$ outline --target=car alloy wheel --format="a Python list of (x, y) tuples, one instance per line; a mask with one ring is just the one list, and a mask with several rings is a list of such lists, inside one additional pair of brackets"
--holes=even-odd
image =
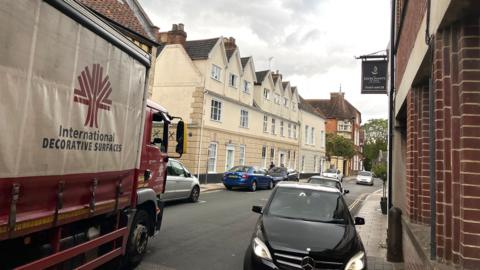
[(256, 191), (257, 187), (256, 181), (253, 181), (250, 188), (251, 191), (254, 192)]
[(194, 186), (191, 192), (191, 194), (189, 200), (192, 202), (197, 202), (200, 194), (200, 190), (198, 186)]
[(271, 182), (270, 180), (269, 184), (268, 189), (272, 189), (274, 185), (272, 180)]

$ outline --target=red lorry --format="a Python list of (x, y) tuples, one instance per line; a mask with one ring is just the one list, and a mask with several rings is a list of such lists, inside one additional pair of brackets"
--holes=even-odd
[[(150, 64), (150, 56), (100, 18), (73, 0), (24, 0), (20, 1), (3, 1), (0, 7), (0, 260), (0, 269), (94, 269), (106, 263), (119, 262), (127, 266), (137, 264), (145, 252), (148, 240), (160, 227), (163, 208), (156, 195), (164, 190), (168, 157), (169, 127), (174, 119), (159, 105), (147, 100), (147, 76)], [(177, 154), (183, 154), (184, 125), (181, 120), (176, 125)], [(152, 132), (153, 124), (158, 127)]]

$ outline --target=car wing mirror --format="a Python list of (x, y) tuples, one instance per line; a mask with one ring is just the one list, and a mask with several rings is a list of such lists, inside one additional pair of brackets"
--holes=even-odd
[(344, 189), (344, 194), (350, 193), (349, 192), (349, 190), (348, 189)]
[(255, 205), (257, 206), (252, 206), (252, 211), (256, 213), (262, 214), (263, 212), (263, 207), (261, 206)]
[(354, 221), (355, 225), (364, 225), (365, 223), (365, 219), (361, 217), (355, 217)]

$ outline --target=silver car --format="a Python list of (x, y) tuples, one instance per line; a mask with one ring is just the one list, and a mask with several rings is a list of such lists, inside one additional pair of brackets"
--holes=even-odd
[(188, 171), (182, 163), (177, 160), (173, 159), (169, 159), (167, 167), (167, 177), (165, 191), (159, 198), (163, 201), (169, 201), (176, 200), (187, 199), (192, 202), (196, 202), (200, 195), (200, 185), (198, 179)]
[(364, 184), (368, 185), (373, 186), (374, 183), (373, 178), (374, 176), (372, 172), (366, 171), (360, 171), (357, 176), (356, 179), (356, 183), (359, 184)]
[(340, 181), (335, 178), (328, 177), (322, 176), (311, 176), (307, 181), (307, 183), (314, 184), (316, 184), (324, 186), (337, 188), (342, 194), (346, 194), (350, 192), (349, 191), (348, 189), (344, 189), (341, 181)]

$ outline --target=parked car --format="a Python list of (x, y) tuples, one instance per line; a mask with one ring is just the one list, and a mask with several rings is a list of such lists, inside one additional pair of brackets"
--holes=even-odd
[(321, 175), (325, 176), (338, 179), (339, 181), (343, 181), (343, 174), (338, 169), (330, 168), (332, 169), (328, 169)]
[(356, 179), (356, 183), (359, 184), (364, 184), (372, 186), (374, 185), (374, 181), (373, 178), (374, 176), (372, 172), (366, 171), (360, 171), (357, 176)]
[(283, 167), (273, 167), (268, 171), (268, 175), (272, 177), (274, 182), (274, 185), (279, 182), (288, 180), (288, 172), (287, 168)]
[(365, 225), (365, 219), (358, 217), (352, 218), (347, 205), (341, 193), (335, 188), (327, 187), (305, 183), (280, 182), (274, 189), (265, 207), (253, 206), (252, 210), (260, 215), (244, 258), (244, 269), (365, 269), (367, 261), (364, 247), (354, 225)]
[(288, 175), (288, 180), (291, 181), (299, 181), (300, 175), (300, 173), (296, 170), (292, 169), (288, 169), (287, 173)]
[(307, 181), (307, 183), (314, 184), (322, 185), (323, 186), (332, 187), (338, 189), (342, 194), (346, 194), (349, 193), (349, 189), (344, 189), (341, 181), (337, 180), (336, 178), (332, 178), (323, 176), (311, 176)]
[(266, 170), (258, 167), (252, 166), (236, 166), (224, 173), (223, 178), (223, 183), (228, 190), (232, 189), (234, 187), (244, 187), (250, 189), (251, 191), (255, 191), (259, 188), (263, 188), (272, 189), (274, 185), (274, 181), (272, 177), (268, 175)]
[(196, 202), (200, 195), (200, 189), (199, 180), (195, 176), (190, 173), (180, 161), (173, 159), (169, 159), (167, 166), (167, 175), (165, 192), (159, 196), (162, 201), (169, 201), (176, 200), (187, 199), (192, 202)]

